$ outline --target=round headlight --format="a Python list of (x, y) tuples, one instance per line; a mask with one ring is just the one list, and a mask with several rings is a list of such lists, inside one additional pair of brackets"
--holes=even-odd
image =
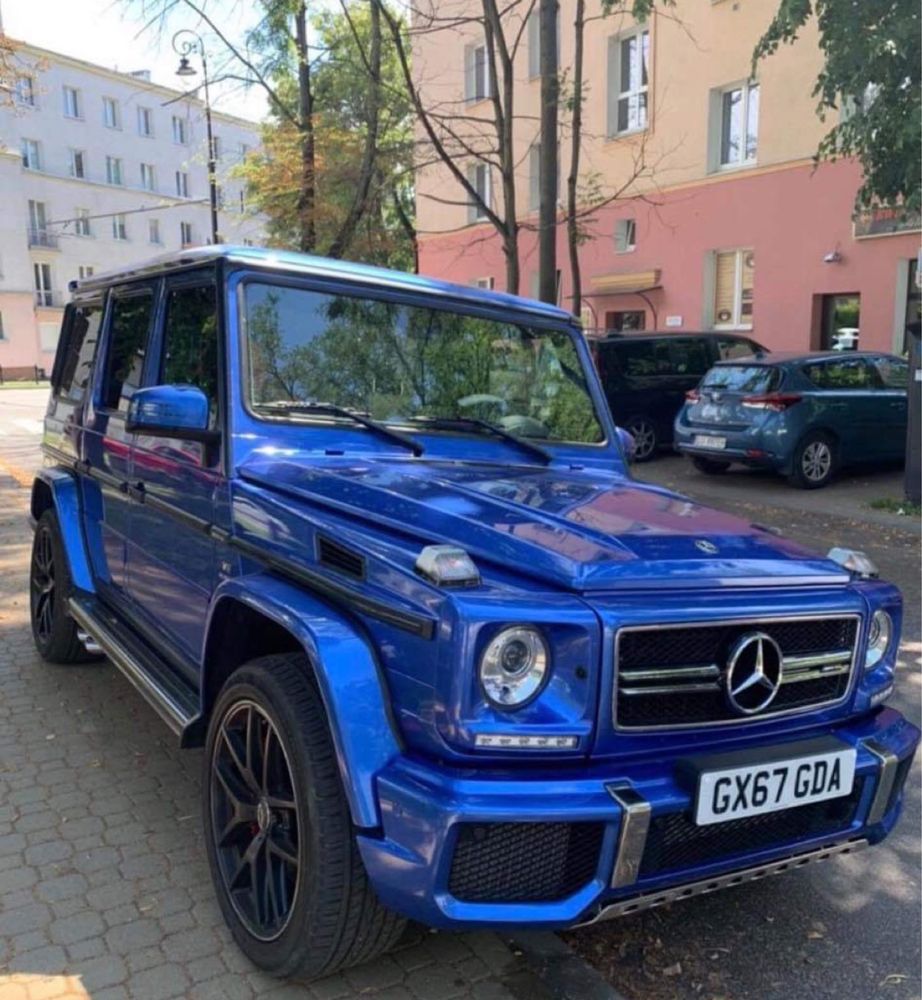
[(883, 658), (891, 642), (893, 631), (893, 624), (890, 615), (882, 610), (877, 610), (871, 619), (865, 663), (865, 669), (869, 670), (875, 667)]
[(481, 684), (489, 700), (498, 707), (511, 709), (519, 707), (533, 698), (541, 688), (549, 668), (549, 656), (547, 646), (540, 632), (531, 627), (512, 627), (504, 630), (494, 637), (485, 650), (481, 658), (479, 670)]

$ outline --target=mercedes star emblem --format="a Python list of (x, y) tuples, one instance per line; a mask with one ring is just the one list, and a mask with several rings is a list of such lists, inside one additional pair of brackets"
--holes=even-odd
[(731, 707), (741, 715), (751, 715), (762, 711), (770, 705), (778, 692), (782, 679), (782, 652), (776, 641), (764, 633), (750, 633), (741, 637), (732, 650), (728, 660), (726, 674), (726, 697)]
[(718, 547), (706, 539), (698, 539), (695, 543), (696, 548), (700, 551), (709, 555), (714, 555), (718, 553)]

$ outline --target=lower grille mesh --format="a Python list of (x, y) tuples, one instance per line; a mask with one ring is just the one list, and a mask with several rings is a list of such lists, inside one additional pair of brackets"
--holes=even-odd
[(738, 854), (794, 842), (809, 837), (840, 832), (848, 828), (854, 819), (865, 779), (858, 778), (850, 796), (701, 827), (687, 813), (671, 813), (654, 817), (651, 822), (640, 869), (641, 878)]
[(503, 902), (552, 901), (565, 898), (587, 884), (596, 873), (604, 830), (603, 823), (519, 823), (473, 824), (460, 824), (449, 881), (449, 892), (458, 900), (470, 902)]

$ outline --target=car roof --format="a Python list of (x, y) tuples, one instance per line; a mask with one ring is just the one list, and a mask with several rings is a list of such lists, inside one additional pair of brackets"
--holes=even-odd
[(756, 342), (752, 336), (747, 333), (739, 333), (709, 330), (693, 330), (689, 331), (672, 329), (659, 331), (609, 331), (596, 339), (596, 343), (619, 342), (627, 340), (637, 340), (661, 338), (702, 337), (718, 337), (731, 340)]
[(451, 300), (458, 303), (516, 311), (558, 322), (574, 323), (574, 317), (569, 313), (552, 305), (503, 293), (443, 281), (423, 276), (368, 265), (316, 256), (290, 251), (234, 245), (213, 245), (165, 254), (134, 265), (97, 274), (87, 279), (71, 281), (69, 290), (76, 292), (95, 290), (126, 281), (148, 278), (221, 260), (240, 265), (304, 276), (351, 281), (367, 286)]
[(727, 359), (716, 362), (715, 366), (752, 365), (778, 365), (804, 363), (814, 361), (831, 360), (847, 358), (877, 358), (885, 356), (900, 360), (897, 356), (881, 351), (828, 351), (798, 352), (773, 352), (765, 355), (761, 354), (743, 358)]

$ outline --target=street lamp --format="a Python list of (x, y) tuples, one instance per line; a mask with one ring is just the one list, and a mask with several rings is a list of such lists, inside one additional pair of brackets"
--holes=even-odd
[(218, 211), (216, 173), (216, 160), (212, 124), (207, 63), (204, 42), (197, 33), (189, 29), (182, 29), (173, 36), (172, 47), (180, 57), (180, 62), (175, 75), (182, 77), (193, 77), (198, 72), (190, 62), (189, 55), (195, 53), (201, 58), (203, 80), (208, 152), (208, 172), (212, 243), (217, 244), (221, 242), (218, 230)]

